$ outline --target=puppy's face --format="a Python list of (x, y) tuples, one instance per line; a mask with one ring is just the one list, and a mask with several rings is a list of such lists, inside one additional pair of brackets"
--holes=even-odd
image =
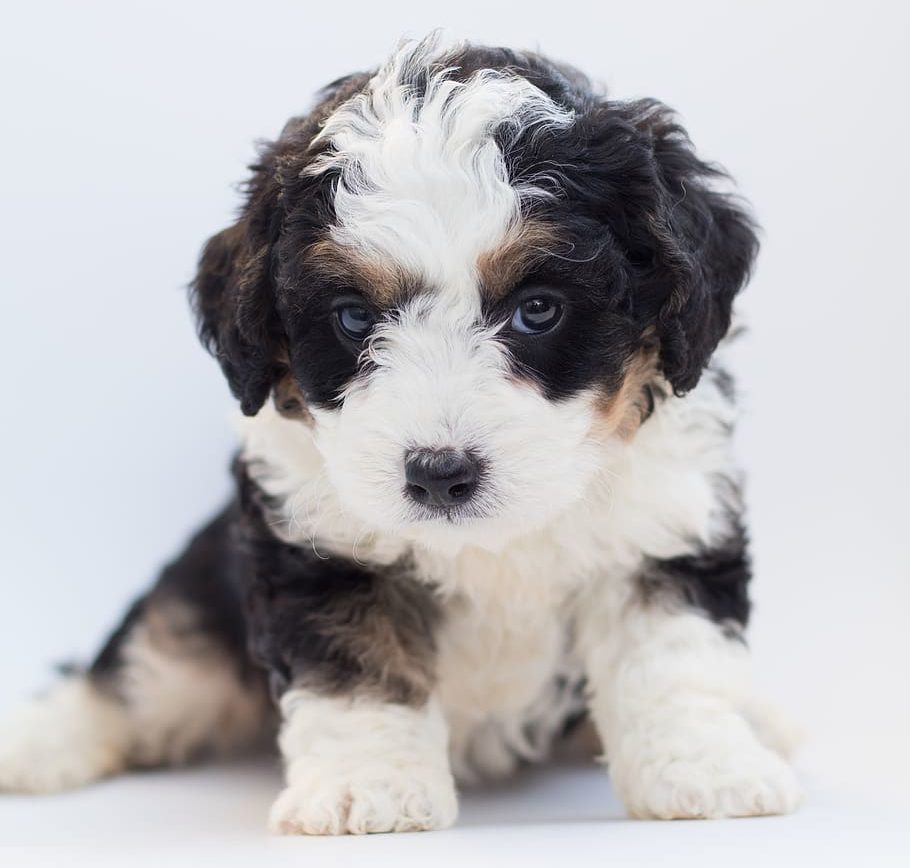
[[(597, 453), (591, 434), (604, 396), (592, 369), (571, 389), (567, 352), (585, 333), (576, 327), (583, 309), (573, 306), (571, 288), (531, 280), (500, 299), (488, 299), (475, 273), (467, 272), (413, 290), (383, 305), (365, 289), (348, 286), (328, 299), (313, 299), (323, 326), (319, 331), (304, 328), (292, 342), (292, 363), (308, 395), (321, 388), (308, 361), (336, 342), (348, 356), (346, 380), (337, 399), (310, 404), (316, 442), (324, 456), (327, 474), (346, 508), (370, 524), (439, 545), (469, 542), (491, 546), (521, 530), (536, 527), (580, 496), (597, 468)], [(552, 377), (554, 392), (549, 394), (542, 378)]]
[(747, 220), (737, 208), (705, 185), (711, 170), (697, 160), (664, 109), (654, 104), (615, 104), (593, 98), (583, 80), (534, 57), (471, 48), (440, 55), (431, 42), (404, 48), (372, 78), (353, 77), (335, 85), (310, 117), (291, 122), (257, 167), (244, 219), (209, 242), (194, 289), (204, 336), (213, 346), (246, 413), (256, 412), (271, 391), (280, 411), (310, 426), (342, 505), (369, 525), (445, 547), (471, 543), (493, 547), (520, 532), (540, 527), (584, 494), (600, 472), (603, 439), (632, 436), (652, 404), (657, 377), (681, 392), (692, 386), (729, 322), (730, 300), (745, 278), (755, 241)]

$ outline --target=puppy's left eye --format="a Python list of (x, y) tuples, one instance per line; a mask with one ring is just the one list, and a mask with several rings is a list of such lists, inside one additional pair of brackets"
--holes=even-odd
[(552, 330), (561, 320), (563, 313), (563, 307), (556, 299), (545, 296), (536, 296), (523, 300), (515, 310), (511, 322), (512, 327), (517, 331), (524, 334), (541, 334)]
[(369, 309), (361, 305), (349, 304), (338, 308), (335, 313), (336, 319), (340, 330), (350, 339), (358, 342), (364, 340), (375, 323), (375, 317)]

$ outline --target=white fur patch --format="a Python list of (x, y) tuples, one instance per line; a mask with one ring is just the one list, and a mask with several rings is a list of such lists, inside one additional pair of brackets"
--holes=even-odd
[(457, 815), (455, 788), (446, 753), (447, 729), (442, 715), (434, 703), (421, 710), (363, 699), (323, 697), (303, 690), (293, 690), (283, 696), (281, 704), (284, 721), (279, 741), (286, 764), (287, 786), (273, 806), (270, 816), (271, 831), (283, 834), (354, 834), (435, 829), (451, 826)]
[(474, 266), (479, 255), (497, 244), (520, 215), (523, 200), (547, 194), (533, 180), (519, 187), (510, 184), (502, 153), (492, 134), (498, 130), (526, 131), (538, 125), (567, 126), (573, 116), (522, 77), (492, 70), (481, 70), (464, 82), (453, 81), (448, 68), (428, 75), (424, 95), (416, 93), (410, 80), (443, 56), (438, 40), (432, 38), (419, 42), (406, 42), (369, 82), (364, 92), (351, 98), (327, 119), (319, 137), (331, 143), (331, 149), (308, 170), (315, 174), (331, 168), (340, 171), (334, 201), (337, 223), (332, 235), (340, 243), (392, 261), (428, 281), (435, 289), (458, 293), (475, 292)]
[(120, 771), (126, 766), (131, 732), (122, 708), (115, 702), (99, 693), (84, 677), (71, 677), (58, 684), (45, 694), (21, 706), (0, 720), (0, 790), (37, 793), (47, 793), (83, 785)]
[(581, 698), (573, 689), (583, 674), (580, 664), (571, 653), (566, 625), (568, 610), (563, 587), (555, 580), (549, 592), (540, 587), (523, 589), (520, 575), (509, 565), (495, 566), (496, 555), (476, 552), (461, 565), (489, 585), (486, 593), (454, 594), (450, 599), (437, 642), (439, 653), (437, 695), (445, 711), (451, 733), (450, 750), (455, 774), (460, 781), (471, 782), (502, 777), (513, 771), (519, 761), (540, 761), (548, 755), (553, 741), (570, 716), (583, 710)]
[[(726, 533), (726, 492), (715, 484), (718, 476), (736, 477), (728, 430), (734, 412), (709, 371), (687, 398), (664, 400), (630, 443), (616, 437), (601, 442), (593, 433), (594, 415), (586, 395), (557, 406), (529, 388), (523, 393), (509, 384), (498, 394), (495, 382), (483, 382), (482, 372), (493, 364), (480, 348), (479, 381), (464, 390), (464, 417), (453, 411), (454, 429), (496, 446), (483, 453), (494, 458), (490, 473), (496, 474), (502, 459), (503, 477), (517, 477), (503, 510), (514, 514), (501, 521), (494, 514), (461, 527), (439, 527), (443, 522), (410, 523), (400, 501), (403, 478), (400, 450), (409, 437), (398, 435), (400, 418), (417, 417), (412, 430), (439, 447), (444, 441), (433, 438), (429, 394), (410, 400), (406, 383), (415, 388), (416, 369), (437, 362), (443, 369), (439, 380), (470, 378), (472, 371), (419, 352), (422, 343), (430, 354), (435, 341), (418, 337), (400, 353), (404, 363), (415, 353), (415, 378), (403, 372), (404, 385), (395, 389), (396, 371), (390, 371), (373, 399), (362, 395), (355, 399), (373, 406), (339, 411), (316, 411), (314, 429), (280, 415), (269, 403), (256, 416), (237, 421), (254, 481), (281, 506), (272, 526), (284, 539), (312, 546), (317, 553), (342, 555), (362, 562), (389, 563), (416, 549), (426, 576), (449, 594), (458, 591), (483, 598), (497, 587), (523, 586), (524, 593), (537, 594), (540, 587), (566, 594), (597, 574), (629, 575), (645, 556), (666, 559), (690, 553), (700, 544), (710, 544)], [(480, 551), (498, 555), (478, 565), (470, 560)], [(455, 353), (439, 330), (440, 354)], [(493, 582), (490, 574), (512, 579)], [(519, 395), (510, 404), (508, 389)], [(471, 413), (470, 400), (481, 406)]]

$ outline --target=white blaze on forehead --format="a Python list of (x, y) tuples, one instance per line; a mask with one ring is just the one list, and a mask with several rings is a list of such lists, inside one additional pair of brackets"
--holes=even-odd
[(314, 174), (330, 169), (340, 170), (334, 201), (337, 224), (332, 230), (336, 241), (390, 260), (442, 288), (472, 286), (477, 256), (496, 245), (519, 216), (523, 199), (546, 194), (531, 181), (515, 187), (510, 183), (503, 155), (492, 135), (504, 127), (514, 133), (543, 125), (566, 126), (572, 121), (572, 113), (561, 108), (523, 77), (492, 70), (481, 70), (463, 82), (451, 81), (452, 68), (428, 74), (423, 95), (407, 82), (441, 58), (435, 40), (405, 44), (371, 80), (363, 93), (352, 98), (328, 118), (319, 136), (331, 141), (331, 149), (311, 167)]

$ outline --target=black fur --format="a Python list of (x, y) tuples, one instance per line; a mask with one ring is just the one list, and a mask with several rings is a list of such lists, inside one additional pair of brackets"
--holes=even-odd
[[(349, 353), (340, 353), (337, 340), (329, 341), (327, 310), (314, 311), (305, 304), (307, 289), (318, 290), (311, 279), (305, 279), (295, 261), (301, 252), (319, 238), (334, 218), (331, 195), (334, 178), (330, 172), (313, 179), (301, 174), (318, 152), (309, 147), (323, 117), (367, 80), (364, 75), (353, 75), (328, 85), (320, 94), (321, 101), (310, 115), (289, 121), (277, 142), (264, 146), (247, 185), (245, 206), (237, 223), (214, 236), (205, 246), (190, 292), (201, 339), (218, 360), (244, 413), (253, 416), (261, 407), (275, 384), (291, 367), (300, 378), (309, 402), (330, 402), (355, 370)], [(300, 361), (301, 346), (315, 332), (317, 347), (305, 356), (307, 364)]]
[(639, 581), (645, 600), (658, 595), (665, 599), (667, 595), (706, 614), (713, 620), (738, 632), (748, 624), (751, 607), (748, 591), (751, 574), (751, 562), (748, 551), (748, 541), (744, 525), (736, 513), (729, 516), (731, 526), (728, 535), (720, 542), (709, 548), (704, 547), (695, 554), (666, 560), (648, 560)]
[(159, 616), (167, 625), (169, 646), (179, 643), (182, 653), (221, 651), (243, 681), (267, 678), (275, 698), (290, 687), (308, 687), (328, 694), (368, 690), (396, 703), (421, 703), (432, 685), (434, 658), (434, 633), (439, 617), (438, 604), (430, 588), (410, 579), (408, 564), (370, 569), (343, 558), (318, 555), (311, 549), (279, 541), (270, 526), (268, 500), (249, 478), (243, 462), (235, 462), (239, 498), (193, 538), (181, 556), (164, 569), (153, 589), (134, 604), (89, 668), (91, 676), (106, 689), (120, 693), (125, 647), (137, 626), (146, 626)]
[(239, 554), (236, 539), (237, 523), (242, 514), (235, 502), (225, 509), (193, 538), (178, 558), (164, 568), (153, 588), (132, 605), (121, 623), (93, 662), (89, 672), (94, 678), (117, 689), (118, 677), (124, 663), (124, 647), (137, 626), (148, 622), (152, 614), (173, 612), (179, 606), (180, 618), (166, 615), (170, 639), (181, 643), (187, 652), (216, 649), (234, 665), (237, 674), (243, 682), (262, 678), (259, 667), (252, 666), (247, 650), (248, 639), (244, 602), (244, 587), (248, 570)]
[(556, 200), (542, 200), (531, 212), (532, 217), (554, 225), (563, 244), (524, 280), (530, 284), (554, 285), (564, 290), (569, 302), (570, 322), (545, 340), (516, 344), (514, 352), (520, 363), (536, 374), (553, 398), (596, 384), (615, 389), (629, 355), (655, 341), (659, 347), (662, 371), (679, 395), (694, 387), (717, 344), (729, 328), (733, 298), (746, 282), (758, 246), (751, 219), (735, 199), (711, 189), (724, 173), (697, 158), (686, 135), (668, 108), (653, 100), (626, 102), (597, 99), (575, 92), (565, 100), (579, 118), (568, 130), (541, 128), (502, 138), (513, 181), (531, 181), (544, 166), (556, 165)]
[(425, 700), (432, 683), (435, 652), (434, 632), (440, 615), (437, 601), (431, 589), (411, 579), (407, 563), (384, 567), (366, 567), (343, 558), (320, 555), (309, 548), (280, 542), (269, 525), (269, 504), (240, 461), (235, 466), (243, 515), (239, 540), (247, 563), (246, 592), (253, 658), (269, 671), (273, 692), (279, 694), (290, 686), (312, 687), (328, 693), (365, 689), (376, 691), (392, 701), (417, 704)]

